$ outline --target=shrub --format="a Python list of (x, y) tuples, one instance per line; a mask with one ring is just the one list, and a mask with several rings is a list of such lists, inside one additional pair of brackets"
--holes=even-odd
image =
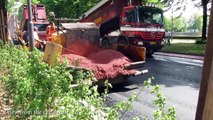
[[(50, 66), (44, 62), (42, 62), (42, 53), (40, 51), (36, 50), (30, 53), (27, 51), (19, 47), (15, 47), (11, 44), (7, 44), (5, 45), (0, 45), (0, 60), (1, 58), (0, 66), (0, 70), (7, 71), (7, 73), (0, 79), (4, 82), (5, 89), (8, 93), (9, 98), (12, 102), (12, 108), (10, 111), (11, 115), (11, 119), (74, 119), (72, 120), (81, 119), (91, 119), (95, 117), (103, 117), (102, 112), (99, 111), (104, 111), (106, 118), (111, 118), (115, 119), (118, 118), (118, 113), (113, 109), (108, 107), (104, 107), (104, 98), (99, 94), (97, 90), (97, 86), (90, 86), (84, 83), (85, 80), (95, 80), (93, 73), (91, 71), (85, 72), (78, 70), (73, 69), (67, 70), (67, 62), (57, 62), (57, 64), (53, 66)], [(77, 83), (78, 85), (75, 89), (69, 86)], [(77, 75), (77, 77), (73, 77), (73, 75)]]
[(195, 44), (206, 44), (206, 39), (202, 38), (197, 38), (195, 42)]

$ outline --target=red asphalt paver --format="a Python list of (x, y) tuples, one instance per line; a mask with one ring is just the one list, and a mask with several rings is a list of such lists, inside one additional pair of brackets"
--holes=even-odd
[(204, 56), (193, 55), (185, 54), (174, 53), (162, 52), (156, 52), (155, 55), (160, 55), (174, 57), (184, 58), (193, 59), (200, 60), (204, 60)]

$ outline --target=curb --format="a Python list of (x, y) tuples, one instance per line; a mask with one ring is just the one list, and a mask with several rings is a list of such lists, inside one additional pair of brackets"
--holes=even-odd
[(200, 60), (204, 60), (204, 56), (202, 55), (187, 54), (181, 53), (167, 52), (166, 52), (157, 52), (153, 54), (158, 55), (160, 55), (174, 57), (184, 58), (193, 59)]

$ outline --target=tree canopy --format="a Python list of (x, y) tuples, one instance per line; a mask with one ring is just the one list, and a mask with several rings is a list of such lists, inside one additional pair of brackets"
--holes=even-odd
[[(11, 14), (18, 11), (19, 7), (23, 4), (27, 4), (27, 0), (7, 0), (7, 10), (9, 14)], [(33, 4), (38, 3), (39, 3), (39, 0), (31, 0), (31, 1)]]
[[(41, 4), (45, 4), (46, 6), (47, 13), (50, 12), (54, 12), (56, 16), (56, 17), (60, 18), (61, 17), (74, 18), (78, 18), (78, 17), (89, 9), (100, 1), (102, 0), (31, 0), (33, 4), (39, 3)], [(22, 5), (27, 4), (27, 0), (8, 0), (7, 6), (9, 14), (10, 13), (15, 13), (13, 12), (18, 11), (18, 8), (16, 8), (17, 4)], [(21, 5), (20, 9), (22, 7)]]
[(200, 32), (202, 29), (202, 16), (196, 13), (190, 18), (190, 19), (188, 23), (189, 23), (188, 28), (188, 29), (193, 31), (196, 32)]
[(45, 4), (47, 9), (47, 12), (51, 12), (53, 11), (55, 13), (56, 17), (60, 18), (61, 17), (74, 18), (78, 18), (78, 17), (89, 9), (100, 1), (102, 0), (72, 0), (74, 1), (68, 0), (40, 0), (40, 3)]

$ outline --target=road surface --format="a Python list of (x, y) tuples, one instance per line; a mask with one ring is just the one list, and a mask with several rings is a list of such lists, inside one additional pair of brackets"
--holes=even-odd
[[(147, 59), (144, 68), (139, 68), (142, 69), (147, 68), (149, 71), (149, 73), (145, 75), (136, 77), (130, 77), (125, 83), (114, 86), (110, 91), (108, 100), (106, 103), (109, 105), (113, 105), (120, 101), (127, 100), (130, 95), (134, 93), (139, 93), (141, 90), (141, 85), (144, 81), (153, 76), (155, 79), (152, 84), (159, 84), (163, 93), (164, 93), (167, 99), (167, 107), (175, 106), (176, 110), (177, 120), (195, 120), (195, 115), (198, 97), (203, 61), (201, 60), (190, 59), (166, 56), (158, 55), (153, 55), (153, 57)], [(122, 120), (129, 120), (137, 116), (141, 119), (146, 116), (151, 120), (153, 119), (153, 111), (157, 109), (152, 102), (154, 100), (155, 96), (149, 93), (151, 89), (144, 89), (139, 96), (139, 100), (133, 102), (133, 110), (128, 112), (123, 115)]]

